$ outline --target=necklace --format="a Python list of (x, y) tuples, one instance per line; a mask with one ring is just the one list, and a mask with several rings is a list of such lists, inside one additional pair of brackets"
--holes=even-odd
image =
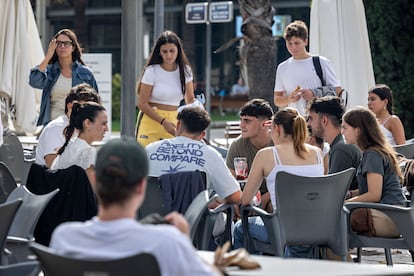
[(384, 126), (388, 121), (391, 117), (393, 115), (389, 115), (385, 118), (383, 119), (379, 119), (378, 117), (378, 122), (382, 125)]

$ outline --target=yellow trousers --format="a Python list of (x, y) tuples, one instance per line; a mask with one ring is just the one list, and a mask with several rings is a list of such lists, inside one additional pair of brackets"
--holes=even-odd
[[(143, 114), (140, 120), (137, 130), (137, 141), (144, 146), (145, 146), (153, 142), (165, 139), (175, 137), (168, 133), (165, 129), (159, 122), (155, 121), (145, 114)], [(154, 108), (154, 111), (159, 115), (167, 120), (176, 124), (177, 122), (177, 111), (167, 111)]]

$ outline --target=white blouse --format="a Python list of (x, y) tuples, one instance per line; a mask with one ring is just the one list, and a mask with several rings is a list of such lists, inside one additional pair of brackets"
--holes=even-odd
[(79, 166), (86, 170), (87, 169), (95, 165), (96, 157), (96, 149), (90, 145), (84, 140), (80, 138), (76, 137), (70, 141), (62, 154), (57, 156), (51, 166), (52, 170), (60, 169), (64, 169), (69, 167), (75, 165)]

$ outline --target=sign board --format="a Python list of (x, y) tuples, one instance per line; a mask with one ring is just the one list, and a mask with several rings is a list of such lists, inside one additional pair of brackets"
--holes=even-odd
[(112, 111), (112, 54), (108, 53), (82, 53), (82, 59), (86, 64), (92, 71), (96, 80), (98, 88), (102, 103), (106, 110), (108, 118), (108, 131), (105, 135), (104, 140), (109, 140), (111, 136), (111, 132), (112, 130), (111, 125)]
[(190, 24), (205, 23), (206, 23), (207, 19), (207, 9), (208, 3), (206, 2), (203, 2), (199, 3), (190, 3), (186, 4), (185, 13), (186, 23)]
[(231, 22), (233, 19), (233, 2), (231, 1), (226, 1), (224, 2), (214, 2), (210, 3), (209, 10), (209, 21), (213, 23), (227, 22)]

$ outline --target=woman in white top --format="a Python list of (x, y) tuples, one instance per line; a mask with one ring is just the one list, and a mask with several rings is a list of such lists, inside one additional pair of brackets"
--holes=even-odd
[[(262, 182), (265, 177), (273, 208), (276, 209), (275, 182), (276, 175), (278, 171), (285, 171), (299, 175), (314, 176), (319, 176), (324, 174), (324, 167), (321, 150), (317, 147), (307, 144), (306, 142), (308, 134), (306, 121), (304, 117), (300, 115), (296, 109), (288, 107), (280, 110), (274, 115), (271, 131), (272, 138), (275, 146), (262, 149), (257, 153), (248, 177), (248, 181), (242, 193), (241, 200), (241, 205), (250, 205)], [(256, 239), (265, 242), (269, 240), (263, 222), (260, 217), (249, 217), (249, 227), (251, 235)], [(241, 221), (236, 223), (234, 234), (234, 247), (238, 248), (243, 246), (243, 231)]]
[(383, 84), (380, 84), (369, 90), (368, 103), (368, 108), (375, 113), (377, 120), (379, 123), (382, 131), (387, 139), (391, 145), (398, 145), (405, 144), (405, 133), (403, 125), (401, 121), (398, 116), (394, 114), (393, 109), (393, 98), (391, 89), (387, 85)]
[[(94, 102), (86, 102), (82, 104), (75, 102), (73, 104), (69, 125), (64, 130), (65, 142), (58, 152), (58, 154), (51, 167), (52, 170), (59, 169), (64, 169), (74, 165), (80, 166), (85, 170), (89, 180), (91, 182), (92, 169), (94, 168), (96, 156), (96, 149), (91, 144), (95, 141), (101, 141), (108, 130), (107, 123), (108, 122), (106, 110), (102, 105)], [(78, 136), (72, 139), (75, 129), (79, 131)]]
[(193, 76), (191, 66), (185, 53), (180, 38), (174, 33), (170, 31), (165, 31), (159, 36), (153, 49), (150, 57), (147, 62), (138, 87), (138, 106), (141, 112), (138, 117), (137, 141), (145, 146), (150, 143), (175, 136), (177, 109), (183, 96), (187, 104), (194, 102), (194, 97)]

